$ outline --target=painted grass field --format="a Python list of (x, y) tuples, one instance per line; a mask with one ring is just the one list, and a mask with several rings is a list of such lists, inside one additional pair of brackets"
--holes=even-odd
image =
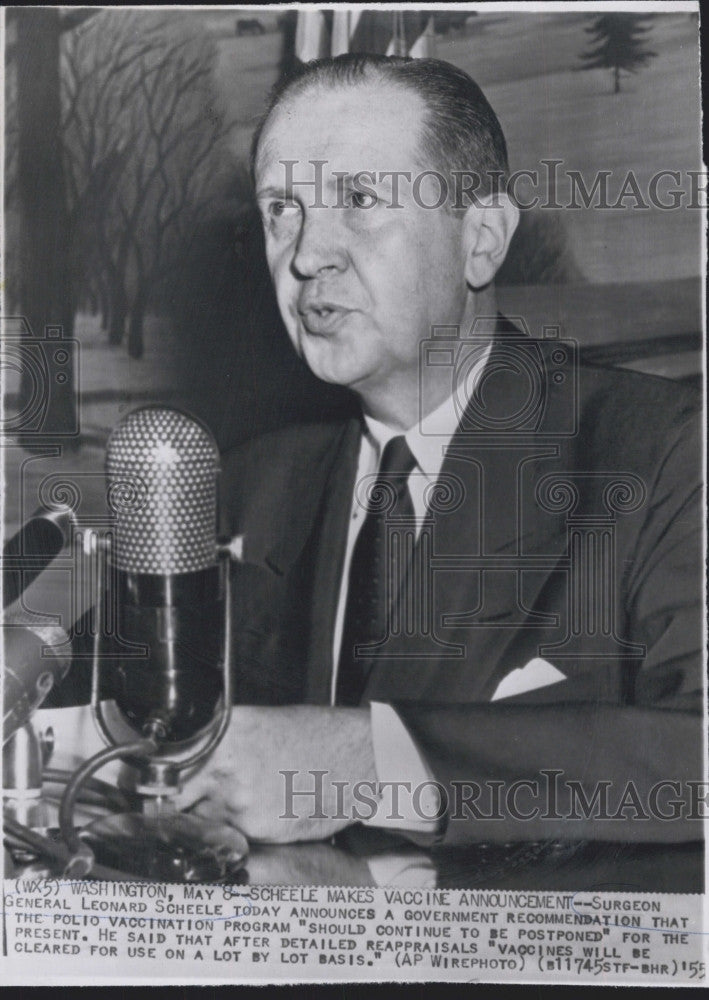
[[(659, 54), (639, 74), (622, 79), (622, 92), (614, 96), (609, 70), (579, 71), (579, 53), (588, 46), (585, 14), (481, 14), (465, 31), (436, 38), (436, 55), (464, 68), (481, 84), (501, 120), (507, 136), (512, 169), (541, 170), (542, 159), (561, 159), (557, 197), (562, 206), (568, 202), (568, 185), (562, 181), (564, 170), (579, 170), (589, 190), (597, 170), (612, 171), (608, 184), (610, 203), (616, 200), (628, 171), (633, 171), (645, 193), (651, 177), (660, 170), (681, 171), (687, 189), (686, 171), (701, 169), (699, 147), (699, 103), (697, 19), (685, 13), (656, 15), (648, 45)], [(631, 198), (619, 210), (567, 210), (563, 213), (573, 252), (587, 282), (670, 280), (699, 274), (700, 210), (636, 209)], [(219, 23), (213, 23), (220, 50), (218, 85), (231, 113), (239, 123), (232, 142), (236, 153), (244, 155), (270, 85), (275, 81), (283, 36), (272, 32), (256, 38), (218, 37)], [(658, 189), (665, 200), (671, 181)]]

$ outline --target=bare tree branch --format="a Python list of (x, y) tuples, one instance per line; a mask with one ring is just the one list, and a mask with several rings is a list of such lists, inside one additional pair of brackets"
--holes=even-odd
[[(235, 125), (204, 111), (217, 105), (211, 82), (217, 52), (206, 35), (195, 34), (194, 21), (173, 13), (167, 15), (130, 9), (79, 8), (63, 13), (61, 25), (61, 85), (62, 163), (66, 181), (68, 209), (67, 254), (72, 258), (72, 279), (77, 291), (101, 289), (116, 296), (116, 310), (122, 314), (132, 301), (138, 330), (141, 312), (194, 236), (198, 223), (213, 199), (220, 176), (225, 137)], [(10, 73), (6, 77), (6, 109), (5, 195), (7, 207), (15, 197), (17, 170), (12, 140), (15, 117)], [(136, 337), (130, 349), (141, 349)]]

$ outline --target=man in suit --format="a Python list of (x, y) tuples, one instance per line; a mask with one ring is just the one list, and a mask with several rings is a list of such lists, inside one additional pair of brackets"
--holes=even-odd
[(361, 404), (362, 416), (343, 424), (289, 428), (243, 446), (223, 461), (224, 527), (243, 536), (243, 559), (234, 569), (237, 704), (229, 734), (206, 767), (186, 785), (182, 804), (233, 823), (254, 839), (279, 841), (324, 838), (359, 820), (450, 844), (554, 838), (675, 841), (700, 838), (698, 824), (669, 804), (701, 780), (700, 482), (697, 401), (689, 390), (657, 378), (578, 367), (574, 346), (552, 336), (535, 342), (522, 324), (498, 317), (494, 281), (518, 222), (518, 210), (503, 188), (508, 159), (500, 124), (479, 88), (464, 73), (442, 62), (348, 56), (302, 67), (277, 93), (254, 142), (254, 173), (269, 265), (283, 319), (294, 348), (320, 379), (350, 388)]

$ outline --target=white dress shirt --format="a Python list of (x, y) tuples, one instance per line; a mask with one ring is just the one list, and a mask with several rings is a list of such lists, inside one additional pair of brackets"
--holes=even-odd
[[(462, 417), (460, 396), (452, 394), (434, 411), (426, 417), (424, 434), (419, 421), (405, 433), (405, 438), (416, 463), (409, 476), (408, 484), (419, 533), (426, 513), (425, 495), (439, 477), (445, 455)], [(412, 788), (432, 780), (433, 776), (422, 754), (396, 711), (388, 704), (372, 701), (370, 709), (377, 780), (381, 783), (408, 781)], [(419, 802), (420, 811), (432, 817), (425, 820), (411, 808), (411, 796), (403, 792), (398, 795), (397, 811), (404, 819), (391, 818), (391, 795), (382, 796), (377, 814), (368, 821), (369, 825), (431, 833), (438, 825), (439, 797), (434, 787), (429, 786)], [(356, 540), (367, 513), (357, 499), (354, 490), (334, 632), (331, 686), (331, 704), (335, 703), (338, 664), (346, 610), (350, 565)], [(401, 432), (365, 415), (355, 483), (377, 473), (382, 452), (387, 443)], [(490, 353), (491, 344), (485, 350), (466, 378), (466, 387), (471, 394), (479, 380)]]

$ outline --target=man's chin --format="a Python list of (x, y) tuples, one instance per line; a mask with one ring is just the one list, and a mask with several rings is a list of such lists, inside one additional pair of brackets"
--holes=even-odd
[(322, 350), (323, 344), (318, 345), (318, 349), (313, 349), (313, 345), (305, 343), (301, 352), (301, 356), (313, 374), (323, 382), (356, 390), (357, 386), (369, 377), (371, 370), (371, 364), (364, 359), (356, 357), (343, 357), (339, 351)]
[(365, 377), (361, 372), (355, 373), (338, 369), (333, 370), (330, 368), (318, 368), (309, 365), (311, 371), (319, 380), (327, 384), (341, 386), (339, 387), (350, 389), (356, 392), (358, 385), (365, 381)]

